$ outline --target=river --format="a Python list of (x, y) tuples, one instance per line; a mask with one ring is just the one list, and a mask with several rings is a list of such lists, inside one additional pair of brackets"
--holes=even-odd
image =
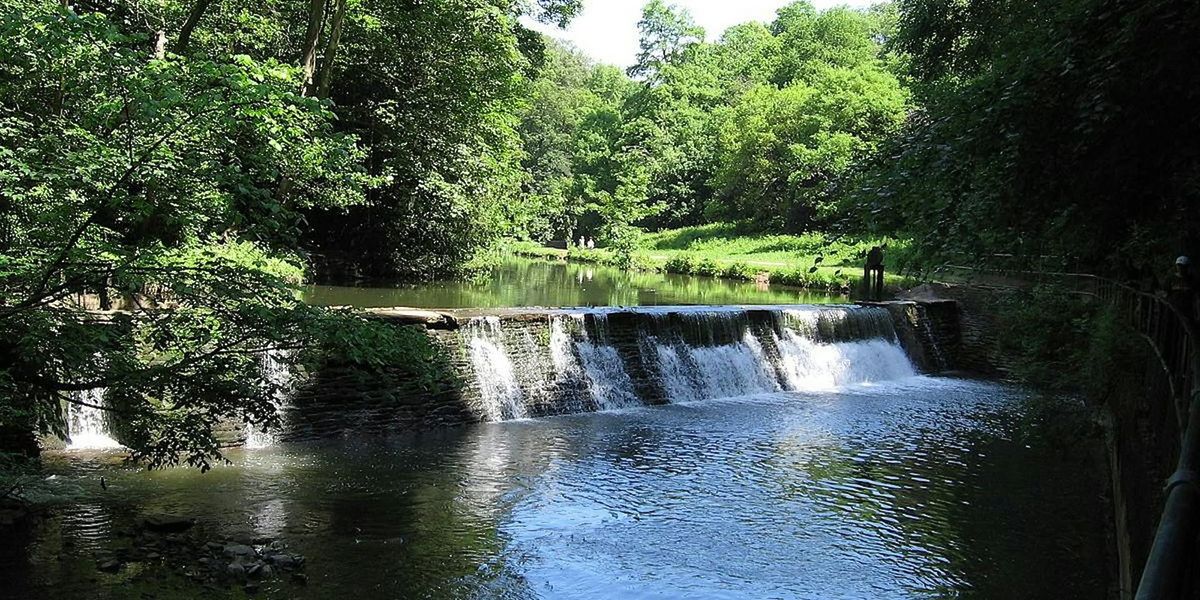
[(311, 304), (328, 306), (446, 308), (559, 307), (613, 306), (768, 304), (809, 304), (846, 301), (846, 297), (774, 284), (763, 284), (706, 277), (647, 272), (628, 272), (608, 266), (537, 260), (511, 256), (505, 258), (489, 275), (474, 281), (453, 280), (385, 287), (309, 286), (304, 289), (304, 299)]
[[(204, 474), (182, 468), (150, 473), (112, 464), (102, 453), (51, 460), (52, 486), (64, 500), (26, 539), (1, 572), (8, 598), (136, 598), (186, 593), (187, 585), (135, 564), (114, 575), (95, 572), (94, 556), (130, 542), (120, 534), (136, 515), (166, 511), (196, 516), (213, 536), (281, 539), (308, 558), (306, 587), (284, 579), (264, 582), (261, 597), (462, 598), (1099, 598), (1106, 593), (1101, 474), (1095, 449), (1062, 432), (1063, 415), (1020, 388), (962, 380), (919, 377), (823, 392), (774, 394), (502, 423), (389, 438), (368, 438), (231, 453), (232, 464)], [(237, 597), (238, 589), (205, 590), (205, 597)]]

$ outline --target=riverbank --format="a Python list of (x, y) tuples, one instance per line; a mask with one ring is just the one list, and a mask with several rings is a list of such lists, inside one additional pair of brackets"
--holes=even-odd
[[(658, 232), (643, 235), (627, 266), (632, 270), (719, 277), (727, 279), (781, 284), (814, 290), (848, 293), (856, 289), (861, 280), (863, 257), (871, 246), (889, 243), (889, 264), (904, 265), (907, 259), (907, 243), (879, 240), (839, 240), (817, 233), (797, 235), (742, 233), (735, 224), (720, 223)], [(568, 249), (549, 248), (535, 242), (513, 241), (506, 246), (509, 252), (526, 257), (572, 261), (616, 266), (621, 262), (618, 252), (605, 248), (586, 249), (575, 246)], [(888, 272), (885, 276), (885, 286), (895, 289), (910, 287), (919, 283), (913, 278)]]

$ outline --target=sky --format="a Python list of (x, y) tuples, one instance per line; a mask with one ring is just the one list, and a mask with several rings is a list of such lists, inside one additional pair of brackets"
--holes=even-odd
[[(557, 38), (568, 40), (596, 61), (626, 67), (635, 63), (638, 47), (637, 23), (645, 0), (584, 0), (584, 10), (565, 31), (553, 26), (535, 24), (536, 29)], [(768, 22), (772, 20), (777, 9), (791, 2), (791, 0), (674, 0), (667, 2), (689, 10), (696, 22), (705, 29), (708, 41), (718, 38), (724, 30), (733, 25), (754, 20)], [(813, 5), (820, 9), (841, 5), (865, 7), (879, 0), (812, 0)]]

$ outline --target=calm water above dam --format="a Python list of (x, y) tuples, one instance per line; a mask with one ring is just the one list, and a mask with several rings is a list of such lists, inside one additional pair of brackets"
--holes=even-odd
[(696, 276), (641, 272), (628, 272), (607, 266), (535, 260), (508, 256), (491, 274), (476, 281), (444, 281), (381, 287), (310, 286), (305, 289), (304, 299), (311, 304), (331, 306), (445, 308), (549, 307), (760, 304), (808, 304), (845, 301), (845, 297), (783, 286)]
[(910, 377), (822, 391), (778, 393), (531, 420), (508, 421), (404, 437), (351, 439), (334, 444), (290, 445), (232, 453), (234, 464), (205, 474), (181, 469), (150, 473), (114, 465), (102, 455), (76, 454), (52, 463), (52, 489), (64, 499), (38, 527), (5, 542), (0, 567), (3, 597), (52, 598), (241, 597), (240, 588), (203, 589), (174, 575), (157, 575), (151, 564), (131, 563), (116, 575), (96, 572), (95, 555), (130, 541), (120, 535), (139, 514), (165, 512), (197, 516), (200, 530), (222, 539), (278, 539), (307, 558), (307, 586), (282, 579), (264, 581), (259, 598), (1100, 598), (1107, 592), (1101, 473), (1091, 440), (1062, 424), (1073, 420), (1018, 388), (963, 380)]

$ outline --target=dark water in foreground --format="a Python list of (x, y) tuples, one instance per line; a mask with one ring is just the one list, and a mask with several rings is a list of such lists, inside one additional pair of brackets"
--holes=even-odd
[(507, 257), (491, 274), (476, 281), (453, 280), (379, 287), (308, 286), (303, 299), (310, 304), (331, 306), (445, 308), (558, 307), (612, 306), (768, 304), (808, 304), (846, 301), (845, 297), (783, 286), (697, 276), (625, 271), (606, 266)]
[(916, 378), (830, 392), (781, 394), (487, 425), (404, 438), (352, 440), (334, 445), (288, 447), (235, 453), (235, 464), (203, 475), (193, 471), (137, 472), (77, 456), (56, 465), (52, 488), (74, 500), (58, 507), (27, 539), (7, 540), (0, 596), (37, 598), (238, 597), (240, 589), (202, 590), (133, 563), (113, 576), (95, 571), (93, 555), (120, 540), (112, 534), (137, 513), (166, 511), (198, 516), (206, 530), (229, 536), (266, 536), (284, 541), (308, 558), (306, 588), (282, 580), (265, 583), (259, 598), (355, 598), (1101, 598), (1106, 592), (1101, 475), (1092, 443), (1055, 426), (1069, 420), (1019, 389), (977, 382)]

